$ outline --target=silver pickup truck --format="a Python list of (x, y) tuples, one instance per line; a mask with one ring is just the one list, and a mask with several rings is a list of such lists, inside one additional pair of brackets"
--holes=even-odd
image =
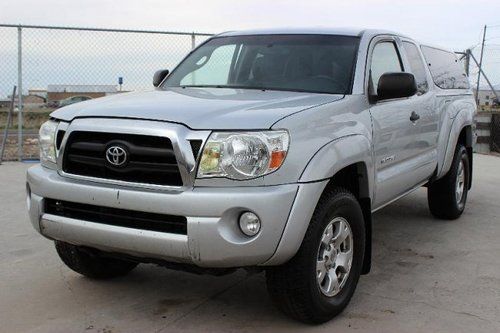
[(57, 109), (40, 129), (41, 164), (30, 168), (27, 174), (27, 203), (33, 228), (54, 242), (60, 258), (71, 269), (90, 278), (110, 278), (126, 274), (139, 263), (151, 263), (198, 273), (224, 274), (238, 268), (265, 270), (269, 292), (278, 307), (294, 318), (311, 324), (327, 321), (342, 311), (349, 302), (361, 274), (369, 273), (371, 262), (371, 213), (423, 186), (427, 187), (430, 212), (439, 219), (457, 219), (463, 212), (472, 178), (472, 124), (476, 106), (467, 78), (454, 53), (391, 32), (375, 30), (308, 29), (227, 32), (211, 38), (190, 53), (173, 71), (161, 70), (153, 77), (154, 91), (119, 94)]

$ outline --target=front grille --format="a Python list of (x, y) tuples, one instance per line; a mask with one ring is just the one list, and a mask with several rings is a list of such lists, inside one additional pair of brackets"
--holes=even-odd
[(190, 143), (193, 155), (196, 160), (198, 156), (202, 145), (202, 140), (190, 140)]
[[(175, 186), (182, 186), (182, 181), (176, 159), (170, 139), (163, 137), (129, 134), (75, 131), (71, 133), (66, 143), (63, 162), (63, 171), (70, 174), (139, 183)], [(114, 165), (107, 154), (108, 148), (119, 147), (121, 152), (125, 151), (126, 159), (122, 165)], [(117, 157), (123, 158), (123, 154)], [(121, 159), (114, 162), (122, 162)]]
[(45, 212), (53, 215), (93, 222), (103, 224), (138, 229), (169, 233), (187, 235), (187, 222), (186, 217), (128, 210), (105, 207), (64, 201), (51, 199), (45, 199)]
[(61, 146), (64, 136), (66, 132), (64, 130), (60, 130), (57, 132), (56, 139), (56, 149), (59, 150)]

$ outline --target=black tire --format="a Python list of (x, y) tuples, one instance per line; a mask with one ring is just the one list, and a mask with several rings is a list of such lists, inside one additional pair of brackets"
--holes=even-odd
[[(323, 194), (316, 208), (307, 231), (300, 248), (295, 256), (284, 265), (270, 268), (266, 270), (267, 285), (271, 298), (275, 304), (281, 311), (295, 319), (306, 323), (317, 324), (328, 321), (343, 311), (349, 302), (354, 292), (362, 270), (365, 242), (365, 226), (361, 207), (356, 198), (347, 190), (340, 188), (332, 188)], [(348, 221), (352, 233), (353, 245), (353, 255), (351, 268), (343, 288), (334, 296), (327, 296), (321, 291), (317, 278), (316, 264), (319, 253), (319, 248), (323, 232), (335, 217), (341, 217)]]
[(77, 246), (55, 240), (55, 245), (58, 255), (65, 264), (68, 267), (74, 271), (87, 277), (95, 279), (108, 279), (125, 275), (137, 266), (136, 262), (127, 261), (111, 258), (107, 258), (92, 254), (88, 251), (83, 250)]
[[(469, 157), (466, 149), (463, 145), (459, 144), (456, 148), (451, 167), (447, 174), (438, 180), (431, 183), (428, 187), (428, 204), (431, 212), (436, 218), (451, 220), (459, 218), (463, 212), (465, 208), (470, 180), (470, 168)], [(457, 180), (461, 163), (463, 164), (464, 176), (463, 193), (460, 200), (457, 199), (456, 189), (457, 187)]]

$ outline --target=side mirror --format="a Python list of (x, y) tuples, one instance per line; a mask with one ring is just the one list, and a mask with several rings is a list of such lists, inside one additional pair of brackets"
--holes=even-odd
[(400, 72), (395, 72), (393, 73), (385, 73), (380, 77), (377, 88), (377, 100), (384, 100), (389, 99), (409, 97), (415, 95), (417, 91), (417, 87), (416, 82), (414, 75), (410, 73)]
[(169, 70), (165, 69), (166, 70), (159, 70), (155, 72), (153, 79), (153, 85), (154, 87), (158, 87), (168, 75), (169, 74)]

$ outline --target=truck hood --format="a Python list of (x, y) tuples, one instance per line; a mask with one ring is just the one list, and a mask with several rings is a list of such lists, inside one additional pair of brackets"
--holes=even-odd
[(51, 116), (60, 120), (71, 121), (76, 118), (89, 117), (101, 117), (143, 119), (173, 122), (183, 124), (193, 129), (260, 129), (269, 128), (277, 121), (291, 114), (320, 105), (342, 99), (344, 95), (338, 95), (281, 91), (267, 91), (243, 89), (213, 88), (168, 88), (170, 89), (119, 94), (78, 103), (64, 107), (53, 112)]

